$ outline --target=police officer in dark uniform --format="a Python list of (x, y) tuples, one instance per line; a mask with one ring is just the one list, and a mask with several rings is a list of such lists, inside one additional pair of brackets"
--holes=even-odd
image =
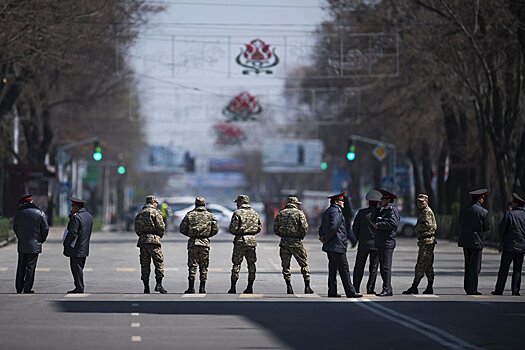
[(378, 190), (382, 195), (378, 211), (375, 218), (373, 218), (375, 231), (374, 242), (377, 249), (380, 268), (380, 272), (383, 284), (381, 293), (376, 294), (376, 296), (392, 296), (393, 292), (391, 282), (392, 270), (391, 272), (393, 253), (396, 243), (395, 237), (400, 218), (399, 210), (392, 204), (397, 197), (396, 195), (384, 189)]
[(459, 217), (460, 231), (458, 246), (463, 247), (465, 262), (464, 285), (464, 289), (467, 295), (482, 295), (478, 290), (478, 279), (481, 268), (482, 252), (484, 245), (484, 234), (490, 230), (490, 224), (488, 216), (488, 210), (482, 207), (487, 190), (484, 188), (468, 192), (472, 197), (471, 203), (461, 209)]
[(370, 256), (369, 269), (369, 277), (367, 285), (367, 294), (375, 294), (375, 285), (377, 276), (377, 272), (379, 264), (378, 256), (374, 241), (375, 229), (373, 226), (372, 217), (378, 209), (376, 208), (382, 197), (381, 193), (376, 190), (371, 190), (366, 194), (365, 199), (368, 200), (369, 207), (359, 210), (354, 220), (352, 227), (353, 233), (359, 241), (353, 274), (353, 282), (358, 294), (360, 290), (360, 286), (363, 276), (364, 270), (368, 256)]
[(319, 238), (323, 245), (322, 250), (326, 252), (329, 260), (328, 293), (328, 297), (341, 297), (337, 292), (337, 285), (336, 274), (339, 273), (347, 298), (359, 298), (363, 296), (356, 292), (351, 280), (348, 262), (346, 254), (348, 241), (356, 240), (351, 231), (347, 231), (345, 219), (342, 210), (344, 203), (344, 192), (335, 195), (330, 196), (330, 207), (324, 212), (319, 230)]
[(499, 226), (499, 235), (501, 240), (502, 256), (495, 290), (490, 294), (502, 296), (511, 262), (513, 264), (513, 268), (511, 290), (513, 296), (520, 296), (521, 274), (525, 250), (525, 199), (513, 192), (512, 209), (506, 212)]
[(32, 289), (34, 279), (38, 256), (42, 251), (42, 245), (47, 239), (49, 229), (45, 213), (33, 203), (31, 194), (25, 194), (19, 201), (19, 206), (15, 214), (13, 221), (13, 229), (18, 241), (17, 245), (18, 257), (15, 285), (17, 293), (35, 293)]
[(84, 287), (83, 270), (85, 265), (86, 259), (89, 254), (89, 246), (93, 223), (92, 215), (84, 209), (85, 201), (77, 198), (71, 198), (72, 205), (71, 210), (70, 217), (63, 243), (64, 249), (64, 255), (70, 258), (70, 266), (74, 281), (75, 289), (66, 293), (84, 293)]

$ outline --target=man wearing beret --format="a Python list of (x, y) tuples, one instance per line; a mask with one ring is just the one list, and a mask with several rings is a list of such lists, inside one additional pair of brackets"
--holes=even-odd
[(368, 294), (375, 294), (375, 287), (379, 263), (377, 251), (374, 241), (375, 229), (372, 222), (372, 218), (378, 210), (377, 207), (382, 197), (381, 193), (376, 190), (371, 190), (366, 194), (365, 198), (368, 202), (369, 206), (360, 210), (355, 217), (352, 227), (353, 232), (359, 242), (353, 274), (353, 282), (358, 294), (360, 291), (360, 287), (363, 276), (366, 263), (368, 257), (370, 258), (369, 265), (369, 276), (366, 288)]
[(150, 293), (149, 280), (151, 269), (151, 260), (155, 267), (155, 272), (156, 282), (155, 291), (165, 295), (167, 292), (162, 285), (162, 281), (164, 276), (164, 259), (161, 247), (161, 239), (164, 235), (165, 231), (165, 227), (162, 215), (157, 208), (159, 203), (156, 197), (149, 194), (146, 198), (146, 202), (141, 211), (135, 216), (135, 231), (138, 237), (137, 247), (140, 249), (141, 279), (143, 282), (145, 295)]
[(273, 227), (274, 233), (281, 238), (280, 243), (280, 253), (282, 268), (282, 272), (287, 288), (287, 294), (294, 294), (291, 282), (290, 263), (293, 255), (300, 266), (303, 277), (305, 286), (304, 290), (305, 294), (314, 294), (310, 286), (310, 273), (307, 261), (307, 253), (302, 242), (308, 230), (308, 225), (304, 212), (299, 209), (300, 201), (296, 196), (290, 196), (284, 209), (281, 210), (276, 217)]
[(512, 296), (520, 296), (521, 274), (525, 250), (525, 199), (513, 192), (512, 209), (506, 212), (499, 226), (499, 233), (502, 251), (501, 260), (497, 281), (495, 289), (491, 294), (496, 295), (502, 295), (503, 293), (511, 262), (513, 265), (513, 269), (511, 287)]
[(392, 296), (393, 292), (391, 284), (393, 251), (396, 245), (395, 237), (399, 223), (400, 217), (398, 209), (392, 204), (397, 197), (396, 195), (384, 189), (379, 189), (382, 196), (379, 206), (379, 211), (374, 219), (375, 231), (374, 241), (375, 245), (378, 250), (378, 254), (380, 269), (380, 273), (383, 281), (382, 292), (375, 295), (380, 297)]
[(328, 261), (328, 297), (342, 297), (337, 292), (337, 284), (336, 275), (339, 273), (347, 298), (359, 298), (363, 296), (357, 293), (351, 281), (348, 261), (346, 255), (350, 232), (347, 231), (347, 227), (342, 210), (344, 203), (344, 192), (338, 194), (328, 197), (330, 200), (330, 207), (324, 212), (319, 230), (319, 239), (323, 244), (322, 250), (327, 253)]
[(187, 262), (188, 268), (188, 289), (183, 293), (188, 294), (195, 294), (195, 289), (194, 284), (198, 267), (200, 271), (200, 278), (199, 293), (206, 293), (205, 287), (208, 273), (210, 246), (210, 238), (216, 235), (219, 231), (217, 220), (206, 208), (206, 202), (204, 197), (197, 197), (195, 200), (195, 208), (186, 214), (180, 225), (180, 233), (189, 237), (187, 246), (188, 254), (188, 258)]
[(258, 213), (250, 207), (248, 195), (239, 195), (234, 201), (237, 205), (237, 209), (233, 213), (229, 227), (230, 233), (235, 236), (233, 242), (234, 246), (232, 254), (231, 286), (228, 293), (236, 294), (236, 284), (238, 280), (242, 261), (246, 258), (248, 269), (248, 284), (243, 293), (248, 294), (253, 294), (253, 285), (256, 275), (256, 246), (257, 244), (255, 235), (261, 231), (262, 225)]
[(418, 294), (418, 286), (422, 278), (426, 275), (428, 280), (427, 288), (424, 290), (423, 294), (433, 294), (434, 271), (433, 267), (434, 257), (434, 249), (436, 242), (435, 237), (435, 233), (437, 229), (437, 223), (433, 212), (428, 204), (428, 196), (425, 194), (419, 194), (416, 200), (416, 202), (418, 209), (418, 219), (415, 227), (415, 231), (417, 236), (419, 249), (415, 269), (415, 275), (413, 283), (411, 287), (401, 294)]
[(49, 229), (45, 213), (33, 203), (31, 194), (25, 194), (19, 201), (19, 206), (15, 214), (13, 221), (13, 229), (17, 238), (18, 261), (16, 275), (15, 285), (17, 293), (35, 293), (32, 289), (34, 280), (38, 256), (42, 251), (42, 245), (47, 239)]
[(64, 251), (64, 255), (70, 258), (70, 266), (74, 281), (75, 288), (66, 293), (84, 293), (84, 284), (83, 271), (87, 257), (89, 253), (90, 238), (92, 233), (93, 219), (91, 215), (85, 208), (85, 201), (77, 198), (71, 198), (71, 210), (67, 227), (67, 233), (63, 240)]
[(484, 236), (490, 229), (490, 222), (488, 216), (488, 210), (482, 207), (487, 189), (481, 189), (468, 192), (471, 196), (471, 203), (461, 209), (459, 216), (460, 234), (458, 242), (458, 246), (463, 248), (465, 262), (464, 283), (464, 289), (467, 295), (482, 295), (478, 290), (478, 279), (481, 268), (482, 252), (484, 245)]

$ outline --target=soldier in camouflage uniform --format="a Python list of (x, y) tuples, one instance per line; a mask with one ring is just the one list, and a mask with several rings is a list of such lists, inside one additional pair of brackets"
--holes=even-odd
[(301, 268), (301, 272), (303, 276), (305, 285), (305, 294), (314, 294), (310, 286), (310, 273), (307, 262), (307, 253), (302, 242), (308, 230), (308, 224), (304, 212), (297, 207), (302, 203), (294, 196), (289, 196), (287, 205), (278, 213), (273, 226), (274, 233), (281, 238), (280, 245), (280, 253), (283, 276), (287, 286), (287, 294), (294, 294), (291, 283), (290, 262), (293, 255)]
[(261, 231), (262, 226), (259, 216), (256, 211), (251, 208), (249, 204), (249, 197), (246, 195), (239, 195), (235, 201), (237, 205), (237, 209), (232, 216), (229, 228), (230, 231), (235, 237), (233, 241), (234, 245), (232, 256), (232, 262), (231, 287), (228, 293), (236, 294), (236, 284), (238, 279), (242, 261), (245, 257), (248, 265), (248, 283), (247, 288), (242, 292), (249, 294), (253, 293), (253, 283), (255, 279), (256, 271), (256, 240), (255, 235)]
[(404, 294), (418, 294), (418, 290), (417, 288), (421, 280), (424, 276), (426, 274), (428, 281), (427, 287), (422, 294), (433, 294), (434, 270), (433, 271), (434, 249), (436, 243), (435, 234), (437, 227), (435, 216), (428, 204), (428, 196), (424, 194), (420, 194), (417, 198), (418, 214), (418, 220), (415, 227), (415, 231), (418, 239), (418, 244), (419, 248), (416, 266), (415, 267), (415, 277), (412, 285), (408, 290), (401, 292)]
[(136, 233), (139, 237), (137, 245), (140, 249), (141, 278), (144, 285), (144, 293), (150, 293), (149, 280), (151, 259), (155, 267), (156, 284), (155, 291), (164, 294), (168, 292), (162, 287), (162, 280), (164, 276), (164, 260), (161, 248), (161, 239), (165, 232), (165, 227), (161, 213), (157, 208), (158, 202), (155, 196), (151, 195), (146, 197), (146, 202), (141, 211), (135, 216), (135, 229)]
[(188, 278), (188, 288), (184, 294), (191, 294), (195, 293), (194, 285), (197, 268), (199, 266), (200, 274), (200, 280), (199, 293), (206, 293), (205, 286), (207, 278), (208, 268), (209, 264), (210, 238), (218, 233), (218, 226), (216, 218), (205, 208), (205, 200), (202, 196), (195, 199), (195, 208), (186, 214), (180, 225), (180, 232), (184, 235), (189, 237), (187, 248), (188, 250), (188, 269), (189, 273)]

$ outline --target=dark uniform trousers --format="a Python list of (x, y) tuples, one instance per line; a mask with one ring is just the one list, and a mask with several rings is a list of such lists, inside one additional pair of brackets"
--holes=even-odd
[(507, 278), (511, 262), (513, 263), (513, 268), (511, 290), (513, 294), (517, 294), (520, 290), (521, 280), (521, 274), (524, 257), (524, 253), (511, 252), (507, 251), (503, 251), (501, 257), (501, 262), (499, 270), (498, 275), (495, 291), (497, 293), (503, 293)]
[(383, 281), (382, 291), (388, 293), (393, 293), (391, 282), (392, 270), (391, 271), (393, 254), (394, 248), (390, 248), (388, 249), (378, 249), (378, 255), (380, 270), (381, 277)]
[(18, 293), (31, 291), (34, 283), (35, 273), (37, 262), (38, 257), (39, 253), (30, 253), (28, 254), (19, 254), (18, 257), (17, 271), (16, 274), (15, 286)]
[(477, 292), (478, 286), (478, 279), (481, 268), (482, 253), (482, 249), (463, 248), (465, 262), (464, 289), (467, 294), (471, 294)]
[(329, 263), (328, 268), (329, 272), (328, 279), (328, 296), (337, 294), (337, 283), (336, 276), (338, 272), (342, 282), (345, 292), (347, 296), (356, 293), (355, 289), (351, 281), (349, 267), (347, 259), (346, 253), (327, 252)]
[(86, 259), (86, 257), (70, 257), (70, 266), (71, 270), (74, 280), (75, 290), (78, 291), (84, 291), (84, 285), (83, 270), (85, 265)]
[(376, 282), (378, 266), (379, 266), (378, 254), (376, 249), (371, 249), (367, 247), (359, 247), (357, 252), (355, 264), (353, 274), (353, 278), (354, 286), (357, 292), (359, 292), (361, 283), (363, 276), (366, 263), (368, 256), (370, 256), (369, 269), (369, 277), (367, 285), (367, 291), (371, 291), (374, 290)]

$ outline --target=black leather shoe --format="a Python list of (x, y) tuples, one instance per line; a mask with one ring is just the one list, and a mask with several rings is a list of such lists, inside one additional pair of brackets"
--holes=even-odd
[(367, 289), (367, 294), (376, 294), (375, 290), (371, 289)]
[(28, 291), (25, 291), (22, 293), (27, 294), (32, 294), (36, 293), (32, 290)]
[(478, 291), (474, 292), (467, 293), (467, 295), (482, 295), (482, 293), (480, 292), (476, 292)]
[(493, 291), (491, 291), (491, 295), (502, 295), (504, 294), (499, 292)]
[(328, 297), (331, 298), (341, 298), (341, 295), (339, 294), (328, 294)]
[(362, 296), (362, 295), (358, 293), (355, 293), (347, 295), (347, 298), (361, 298)]
[(81, 290), (74, 289), (74, 290), (67, 291), (67, 294), (82, 294), (85, 292)]
[(513, 291), (512, 296), (520, 296), (520, 293), (518, 292), (514, 292)]
[(381, 297), (393, 296), (393, 293), (391, 292), (382, 291), (381, 293), (376, 294), (376, 296)]

